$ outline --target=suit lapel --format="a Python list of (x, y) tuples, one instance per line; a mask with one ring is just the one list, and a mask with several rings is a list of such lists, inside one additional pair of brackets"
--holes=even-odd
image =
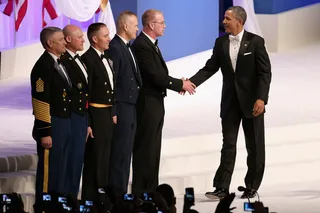
[[(85, 85), (87, 85), (87, 81), (84, 74), (83, 74), (82, 70), (79, 66), (78, 64), (72, 56), (67, 52), (66, 53), (66, 57), (65, 55), (66, 59), (64, 60), (69, 60), (75, 71), (78, 76), (79, 74), (79, 76), (84, 83), (85, 81)], [(83, 62), (82, 62), (80, 58), (80, 63), (82, 64), (86, 71), (87, 71), (85, 66)]]
[(232, 72), (234, 73), (234, 72), (231, 61), (230, 54), (230, 43), (229, 38), (227, 35), (225, 40), (224, 38), (223, 44), (223, 48), (225, 56), (226, 59), (229, 67)]
[[(52, 65), (59, 74), (69, 89), (72, 87), (71, 82), (71, 80), (69, 76), (70, 84), (66, 76), (67, 74), (68, 76), (67, 72), (66, 75), (64, 73), (60, 67), (59, 65), (47, 51), (45, 51), (46, 54), (49, 60), (51, 61)], [(66, 72), (66, 68), (61, 64), (65, 70), (65, 72)]]
[(241, 41), (240, 48), (238, 53), (238, 57), (237, 57), (240, 61), (246, 51), (250, 43), (248, 40), (248, 35), (246, 31), (245, 30)]
[(146, 35), (142, 32), (140, 33), (143, 38), (148, 45), (152, 47), (155, 52), (157, 53), (160, 58), (161, 61), (166, 69), (167, 71), (167, 67), (164, 59), (163, 58), (163, 57), (159, 48), (157, 50), (157, 48)]
[[(106, 80), (110, 86), (111, 88), (111, 85), (110, 80), (108, 75), (107, 70), (101, 58), (97, 53), (91, 46), (90, 48), (91, 54), (94, 59), (96, 63), (103, 72), (104, 75)], [(109, 67), (111, 68), (112, 72), (113, 70), (110, 65), (108, 61)]]
[[(137, 61), (133, 53), (132, 52), (132, 56), (129, 49), (123, 41), (117, 34), (115, 37), (115, 38), (119, 43), (122, 46), (123, 50), (126, 54), (129, 59), (130, 63), (132, 67), (132, 70), (134, 70), (134, 74), (136, 78), (139, 83), (139, 85), (141, 85), (141, 81), (142, 82), (139, 70)], [(134, 59), (135, 61), (133, 61)], [(135, 62), (135, 64), (133, 63)], [(136, 66), (134, 65), (136, 64)]]
[(133, 69), (133, 70), (137, 71), (135, 66), (134, 63), (133, 59), (129, 50), (129, 49), (123, 41), (118, 35), (115, 35), (115, 39), (118, 41), (121, 46), (122, 46), (123, 50), (126, 54), (129, 59), (131, 65)]

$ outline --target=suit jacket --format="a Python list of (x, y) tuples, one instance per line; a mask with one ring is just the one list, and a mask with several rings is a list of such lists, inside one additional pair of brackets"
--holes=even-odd
[[(113, 105), (115, 101), (114, 96), (115, 91), (111, 87), (110, 81), (113, 81), (115, 86), (114, 72), (113, 75), (113, 79), (109, 79), (107, 71), (101, 58), (91, 46), (81, 57), (85, 64), (86, 65), (89, 77), (89, 103), (96, 103), (100, 104)], [(112, 72), (113, 72), (112, 66), (111, 66), (109, 57), (107, 60), (111, 68)]]
[[(72, 84), (71, 97), (72, 97), (71, 106), (72, 111), (82, 116), (87, 115), (88, 107), (88, 99), (89, 91), (88, 82), (83, 72), (77, 63), (74, 57), (71, 56), (67, 50), (66, 52), (61, 58), (63, 64), (66, 68), (69, 76), (70, 76)], [(86, 67), (82, 61), (80, 57), (79, 57), (81, 62), (83, 65), (86, 70)]]
[(143, 86), (141, 90), (141, 94), (150, 95), (158, 97), (166, 97), (166, 89), (170, 89), (179, 92), (182, 90), (183, 83), (181, 79), (177, 79), (172, 77), (168, 75), (168, 69), (160, 51), (157, 51), (156, 47), (146, 35), (142, 31), (132, 44), (131, 48), (135, 55), (137, 59), (139, 66), (142, 78)]
[[(132, 104), (136, 104), (140, 89), (142, 85), (142, 81), (139, 69), (138, 63), (135, 58), (133, 59), (130, 52), (128, 47), (118, 35), (115, 36), (110, 43), (109, 48), (106, 52), (113, 62), (113, 67), (115, 75), (116, 83), (116, 102), (123, 102)], [(116, 105), (114, 105), (112, 112), (114, 116), (117, 114)], [(136, 66), (135, 65), (133, 60), (135, 60)]]
[(67, 80), (67, 79), (57, 63), (47, 51), (45, 51), (38, 60), (35, 64), (31, 72), (30, 81), (31, 79), (31, 89), (32, 99), (33, 113), (35, 118), (33, 134), (34, 138), (49, 136), (51, 136), (51, 116), (59, 117), (64, 118), (69, 118), (71, 109), (70, 105), (71, 87)]
[(249, 32), (244, 31), (243, 38), (242, 38), (238, 55), (236, 67), (235, 71), (233, 70), (230, 58), (229, 49), (229, 35), (222, 36), (216, 39), (211, 58), (206, 62), (205, 66), (189, 79), (198, 86), (209, 78), (221, 68), (223, 76), (223, 83), (221, 105), (221, 110), (220, 117), (224, 116), (229, 106), (234, 95), (237, 95), (242, 112), (246, 118), (253, 118), (252, 111), (254, 104), (257, 99), (262, 99), (267, 105), (269, 91), (271, 80), (271, 66), (268, 54), (265, 48), (265, 44), (264, 39), (259, 36)]

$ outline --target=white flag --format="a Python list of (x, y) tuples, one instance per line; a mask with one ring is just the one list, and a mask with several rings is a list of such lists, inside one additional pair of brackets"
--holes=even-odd
[(106, 7), (102, 10), (101, 11), (99, 17), (98, 22), (105, 23), (109, 29), (110, 35), (109, 34), (110, 39), (112, 39), (116, 33), (116, 28), (114, 19), (113, 14), (111, 8), (110, 0), (109, 2), (108, 0)]
[(254, 9), (254, 1), (252, 0), (233, 0), (233, 5), (235, 6), (239, 6), (243, 7), (246, 11), (247, 15), (247, 20), (245, 24), (244, 28), (248, 31), (261, 36), (262, 38), (262, 34), (256, 15)]

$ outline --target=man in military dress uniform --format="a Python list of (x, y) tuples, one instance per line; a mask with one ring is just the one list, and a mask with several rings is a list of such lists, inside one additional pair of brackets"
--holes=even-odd
[(136, 15), (128, 10), (119, 15), (117, 22), (117, 33), (110, 43), (110, 48), (106, 51), (113, 61), (116, 81), (116, 105), (113, 106), (112, 111), (113, 115), (117, 117), (117, 126), (115, 124), (112, 144), (111, 159), (109, 178), (110, 185), (119, 193), (126, 193), (128, 185), (130, 170), (131, 155), (133, 148), (134, 138), (136, 130), (136, 112), (135, 107), (141, 86), (142, 86), (142, 81), (138, 65), (129, 45), (129, 41), (135, 38), (138, 31), (138, 21)]
[(65, 66), (73, 84), (72, 88), (71, 115), (71, 140), (67, 147), (68, 153), (67, 169), (65, 181), (67, 191), (77, 198), (78, 195), (82, 169), (84, 159), (85, 143), (89, 134), (92, 136), (92, 132), (91, 127), (88, 126), (88, 74), (84, 63), (77, 52), (84, 50), (84, 39), (82, 30), (78, 27), (74, 25), (67, 25), (63, 30), (66, 42), (66, 53), (61, 58), (62, 62)]
[(65, 67), (60, 62), (60, 55), (66, 51), (65, 46), (66, 44), (62, 30), (55, 27), (49, 27), (43, 29), (40, 34), (40, 39), (45, 51), (33, 67), (31, 74), (31, 86), (33, 113), (35, 118), (33, 132), (33, 136), (37, 143), (37, 147), (38, 161), (36, 179), (36, 198), (35, 213), (41, 212), (39, 203), (42, 199), (41, 195), (43, 192), (56, 191), (60, 193), (67, 193), (64, 182), (66, 169), (67, 156), (66, 147), (69, 142), (70, 136), (70, 95), (72, 84)]
[(94, 137), (89, 139), (86, 145), (84, 164), (83, 174), (82, 195), (82, 199), (91, 200), (98, 200), (98, 188), (106, 187), (108, 183), (108, 176), (110, 160), (110, 154), (113, 131), (113, 126), (116, 121), (116, 117), (112, 118), (111, 110), (114, 103), (114, 86), (115, 84), (113, 75), (112, 60), (105, 55), (104, 51), (108, 49), (110, 40), (109, 35), (109, 31), (106, 25), (102, 23), (94, 23), (89, 26), (87, 33), (91, 47), (81, 56), (87, 68), (90, 77), (89, 80), (89, 111), (91, 118), (91, 126)]

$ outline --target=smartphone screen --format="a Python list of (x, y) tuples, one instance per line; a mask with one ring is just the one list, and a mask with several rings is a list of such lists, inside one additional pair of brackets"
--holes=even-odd
[(79, 208), (79, 212), (82, 213), (90, 213), (91, 211), (89, 207), (82, 205), (80, 205)]
[(244, 205), (244, 211), (250, 211), (250, 212), (254, 211), (253, 203), (245, 202)]
[(47, 194), (44, 194), (43, 197), (43, 201), (51, 201), (51, 195)]
[(124, 194), (123, 200), (124, 199), (126, 201), (132, 201), (134, 198), (135, 197), (131, 194)]
[(153, 201), (152, 197), (147, 193), (143, 193), (143, 200), (146, 201)]
[(67, 203), (67, 198), (65, 197), (58, 197), (58, 202), (61, 203)]
[(194, 203), (195, 199), (194, 198), (194, 190), (191, 186), (190, 188), (187, 188), (185, 189), (186, 193), (186, 198), (189, 203)]
[(86, 207), (87, 206), (93, 206), (93, 201), (87, 200), (85, 202)]
[(98, 188), (98, 193), (101, 194), (105, 194), (105, 190), (102, 188)]

